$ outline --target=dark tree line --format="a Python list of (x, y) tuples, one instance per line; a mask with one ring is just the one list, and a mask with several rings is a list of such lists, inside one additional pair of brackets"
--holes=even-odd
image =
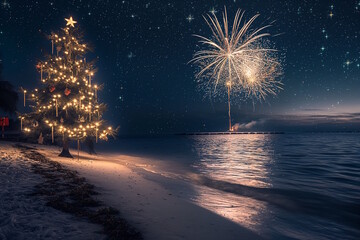
[(18, 94), (14, 89), (13, 85), (9, 82), (4, 80), (2, 75), (3, 67), (3, 62), (0, 54), (0, 109), (6, 112), (11, 114), (15, 112), (16, 110), (18, 99), (19, 99)]

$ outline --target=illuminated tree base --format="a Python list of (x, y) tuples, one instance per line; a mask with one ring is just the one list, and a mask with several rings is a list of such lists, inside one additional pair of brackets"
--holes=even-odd
[(67, 141), (63, 143), (63, 147), (62, 152), (58, 155), (61, 157), (72, 158), (74, 157), (70, 154), (68, 142)]
[(96, 153), (94, 143), (92, 139), (88, 137), (85, 139), (85, 143), (88, 149), (88, 153), (91, 155), (96, 155)]

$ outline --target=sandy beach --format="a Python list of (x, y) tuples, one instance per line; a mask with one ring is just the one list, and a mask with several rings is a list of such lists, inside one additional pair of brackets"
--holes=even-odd
[(88, 221), (76, 217), (70, 214), (59, 211), (47, 205), (45, 201), (38, 196), (33, 195), (36, 186), (45, 180), (33, 171), (31, 166), (33, 163), (22, 154), (20, 149), (13, 147), (14, 143), (8, 143), (0, 142), (0, 181), (1, 185), (0, 200), (0, 239), (96, 239), (105, 239), (105, 235), (101, 233), (101, 226), (89, 223)]
[[(151, 160), (142, 158), (116, 154), (106, 154), (90, 155), (81, 151), (79, 160), (58, 157), (60, 147), (43, 146), (26, 144), (26, 146), (35, 148), (37, 152), (71, 170), (75, 170), (91, 184), (95, 185), (95, 190), (99, 193), (96, 198), (107, 205), (119, 210), (122, 217), (142, 233), (144, 239), (260, 239), (257, 235), (243, 227), (217, 214), (188, 201), (184, 197), (194, 186), (189, 182), (167, 177), (167, 172), (156, 171), (156, 165), (151, 165)], [(76, 239), (88, 239), (105, 237), (96, 235), (101, 233), (101, 226), (92, 227), (90, 223), (76, 219), (77, 224), (71, 224), (72, 227), (82, 224), (88, 227), (78, 227), (84, 232), (83, 236), (76, 228), (68, 234)], [(26, 165), (18, 149), (14, 147), (14, 143), (0, 143), (4, 160), (16, 166), (20, 165), (19, 161)], [(45, 212), (52, 216), (64, 216), (62, 212), (53, 214), (54, 209), (50, 208)], [(25, 198), (34, 204), (43, 205), (45, 203), (37, 202), (26, 196)], [(47, 224), (54, 224), (55, 219), (47, 220)], [(1, 229), (9, 228), (9, 224), (2, 224)], [(8, 191), (11, 191), (12, 185), (8, 185)], [(28, 168), (28, 175), (33, 175)], [(35, 225), (36, 221), (28, 220)], [(76, 151), (72, 150), (75, 158)], [(7, 236), (3, 229), (3, 235)], [(15, 188), (15, 192), (20, 190)]]

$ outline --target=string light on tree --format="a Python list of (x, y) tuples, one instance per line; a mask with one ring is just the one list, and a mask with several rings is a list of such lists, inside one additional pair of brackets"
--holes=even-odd
[(19, 116), (20, 122), (21, 131), (23, 131), (23, 123), (24, 117), (23, 116)]
[(23, 94), (24, 98), (23, 96), (24, 100), (24, 108), (26, 105), (26, 96), (27, 90), (23, 90)]
[(97, 102), (97, 93), (98, 87), (95, 83), (94, 87), (95, 91), (95, 98)]
[[(24, 114), (23, 123), (30, 127), (34, 127), (32, 133), (36, 134), (51, 133), (51, 142), (55, 143), (58, 135), (63, 143), (63, 150), (60, 156), (71, 157), (68, 146), (68, 142), (72, 140), (78, 141), (78, 144), (86, 138), (97, 141), (100, 139), (107, 140), (109, 136), (114, 135), (117, 129), (113, 130), (111, 127), (105, 126), (105, 121), (101, 119), (102, 114), (106, 109), (104, 104), (99, 104), (97, 93), (99, 89), (97, 83), (93, 86), (92, 84), (95, 68), (91, 62), (85, 60), (85, 54), (90, 50), (83, 41), (78, 29), (75, 25), (76, 21), (71, 17), (66, 19), (66, 27), (57, 33), (52, 33), (49, 37), (52, 55), (48, 56), (36, 66), (39, 72), (42, 88), (36, 89), (32, 92), (30, 100), (35, 103), (32, 107), (32, 112)], [(27, 91), (24, 89), (24, 106)], [(56, 49), (56, 55), (54, 55), (54, 49)], [(95, 112), (97, 118), (93, 116)]]

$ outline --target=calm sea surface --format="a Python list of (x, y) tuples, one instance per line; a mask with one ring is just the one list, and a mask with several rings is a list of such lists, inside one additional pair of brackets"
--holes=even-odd
[(184, 177), (196, 186), (188, 196), (190, 200), (197, 204), (244, 226), (268, 239), (360, 239), (360, 134), (312, 134), (250, 135), (181, 136), (155, 138), (141, 138), (121, 139), (115, 142), (117, 151), (159, 159), (173, 167), (169, 171), (176, 172), (177, 166), (187, 169), (195, 178)]

